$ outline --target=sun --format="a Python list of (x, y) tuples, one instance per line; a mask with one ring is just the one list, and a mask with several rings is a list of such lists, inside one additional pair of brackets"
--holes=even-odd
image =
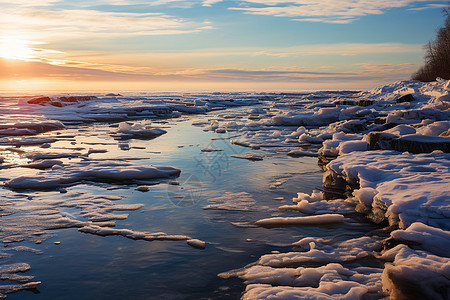
[(8, 59), (30, 60), (36, 57), (36, 51), (29, 46), (35, 43), (34, 42), (13, 38), (7, 37), (9, 38), (0, 38), (0, 57)]

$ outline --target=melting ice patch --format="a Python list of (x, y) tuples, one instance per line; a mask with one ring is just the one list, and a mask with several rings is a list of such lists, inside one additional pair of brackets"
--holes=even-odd
[(252, 207), (256, 204), (256, 201), (252, 198), (250, 194), (245, 192), (236, 193), (230, 192), (224, 192), (226, 193), (222, 196), (207, 199), (210, 204), (203, 207), (203, 209), (210, 210), (215, 210), (236, 211), (251, 211)]
[(91, 181), (111, 183), (111, 182), (126, 183), (132, 183), (137, 180), (165, 179), (180, 175), (181, 170), (173, 167), (155, 166), (137, 166), (129, 163), (103, 162), (81, 162), (62, 166), (56, 165), (50, 170), (40, 173), (33, 177), (23, 176), (11, 179), (5, 182), (5, 186), (14, 189), (53, 189), (75, 184), (85, 181)]

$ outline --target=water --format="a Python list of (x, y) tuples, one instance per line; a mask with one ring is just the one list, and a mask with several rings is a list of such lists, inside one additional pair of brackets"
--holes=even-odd
[[(323, 237), (345, 235), (359, 235), (373, 228), (369, 224), (356, 218), (352, 222), (333, 226), (309, 227), (263, 228), (232, 225), (238, 223), (248, 225), (259, 219), (278, 215), (289, 216), (299, 213), (278, 213), (278, 206), (291, 203), (297, 192), (309, 193), (322, 186), (322, 173), (315, 158), (291, 158), (276, 149), (266, 150), (271, 156), (257, 162), (234, 158), (229, 155), (244, 152), (250, 149), (230, 144), (228, 140), (211, 140), (215, 138), (228, 136), (203, 131), (201, 127), (192, 126), (193, 122), (206, 121), (214, 115), (209, 114), (161, 124), (169, 133), (152, 140), (139, 140), (117, 141), (110, 136), (116, 125), (108, 123), (74, 126), (62, 131), (58, 142), (52, 144), (52, 151), (78, 147), (109, 150), (105, 153), (93, 153), (89, 157), (95, 159), (115, 159), (132, 160), (133, 164), (175, 166), (183, 171), (177, 180), (181, 185), (171, 185), (166, 181), (150, 186), (150, 192), (143, 193), (135, 190), (136, 185), (120, 186), (113, 190), (107, 190), (113, 185), (104, 183), (84, 183), (67, 188), (67, 194), (51, 191), (34, 192), (28, 191), (20, 193), (30, 196), (48, 199), (64, 199), (78, 193), (88, 193), (94, 195), (118, 195), (124, 198), (117, 203), (124, 204), (143, 203), (144, 207), (136, 211), (126, 212), (130, 217), (116, 222), (116, 227), (142, 231), (187, 235), (207, 242), (206, 250), (191, 248), (183, 241), (151, 241), (133, 240), (118, 236), (103, 237), (79, 232), (76, 228), (54, 230), (51, 237), (39, 245), (26, 241), (12, 244), (32, 247), (43, 253), (16, 252), (0, 261), (4, 264), (23, 262), (30, 264), (31, 270), (25, 274), (35, 276), (35, 281), (42, 281), (37, 290), (20, 292), (7, 295), (11, 299), (238, 299), (246, 286), (238, 279), (220, 279), (217, 274), (242, 267), (256, 261), (261, 255), (275, 251), (287, 252), (291, 250), (290, 244), (304, 237), (311, 236)], [(227, 192), (247, 192), (257, 202), (246, 211), (203, 210), (204, 206), (209, 204), (208, 199), (220, 196)], [(32, 175), (38, 171), (20, 168), (0, 170), (0, 177), (7, 178), (20, 175)], [(61, 213), (73, 215), (80, 220), (79, 210), (74, 208), (59, 208)], [(224, 149), (217, 152), (200, 152), (204, 147)], [(269, 187), (280, 178), (284, 183), (274, 189)], [(0, 192), (6, 195), (16, 193), (4, 189)], [(72, 162), (78, 159), (62, 159), (66, 162)], [(23, 147), (27, 150), (39, 149), (34, 147)], [(47, 136), (55, 136), (51, 131)]]

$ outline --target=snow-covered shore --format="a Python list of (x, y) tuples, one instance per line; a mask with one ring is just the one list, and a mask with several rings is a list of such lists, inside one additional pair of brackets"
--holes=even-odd
[[(107, 153), (105, 149), (57, 149), (53, 143), (74, 139), (64, 131), (91, 123), (107, 122), (112, 124), (106, 134), (121, 147), (128, 147), (121, 141), (157, 138), (171, 129), (161, 125), (167, 120), (187, 119), (190, 114), (208, 114), (209, 120), (204, 130), (221, 134), (233, 144), (253, 148), (249, 152), (232, 155), (235, 159), (242, 158), (257, 162), (281, 154), (293, 156), (318, 156), (324, 168), (324, 187), (338, 191), (331, 201), (325, 192), (315, 191), (310, 195), (302, 193), (293, 198), (292, 205), (283, 205), (276, 216), (270, 215), (253, 223), (261, 227), (312, 226), (345, 222), (356, 212), (367, 216), (371, 221), (388, 226), (382, 233), (347, 239), (337, 238), (325, 239), (308, 235), (292, 245), (292, 252), (265, 254), (256, 263), (239, 270), (221, 273), (221, 277), (237, 276), (248, 284), (243, 299), (377, 299), (385, 297), (447, 299), (450, 294), (450, 123), (450, 81), (439, 80), (431, 83), (408, 81), (397, 82), (365, 92), (322, 92), (289, 94), (275, 93), (265, 94), (249, 93), (157, 94), (124, 96), (111, 94), (92, 97), (70, 97), (55, 95), (38, 101), (28, 98), (5, 98), (1, 106), (0, 141), (0, 167), (4, 172), (4, 189), (23, 190), (63, 189), (84, 182), (124, 184), (140, 184), (149, 180), (162, 180), (179, 175), (183, 170), (173, 167), (134, 164), (131, 160), (119, 162), (113, 157), (103, 160), (90, 159), (90, 154)], [(111, 220), (125, 219), (127, 215), (104, 214), (116, 210), (136, 210), (139, 206), (117, 206), (103, 199), (93, 206), (88, 199), (79, 200), (76, 196), (72, 206), (85, 209), (86, 222), (68, 219), (58, 214), (53, 219), (43, 218), (38, 211), (51, 211), (68, 204), (46, 202), (32, 214), (42, 232), (56, 226), (77, 227), (82, 232), (100, 235), (117, 235), (133, 239), (183, 240), (201, 249), (206, 245), (181, 233), (172, 235), (111, 228)], [(210, 200), (205, 210), (222, 209), (248, 211), (248, 205), (257, 206), (257, 201), (252, 198), (244, 203), (228, 203), (226, 196)], [(25, 237), (14, 231), (1, 235), (4, 242), (33, 238), (33, 233), (25, 230)], [(2, 206), (4, 213), (13, 203), (7, 200)], [(41, 170), (24, 175), (23, 168)], [(203, 148), (206, 153), (223, 149)], [(27, 288), (26, 284), (37, 285), (30, 281), (16, 288)]]

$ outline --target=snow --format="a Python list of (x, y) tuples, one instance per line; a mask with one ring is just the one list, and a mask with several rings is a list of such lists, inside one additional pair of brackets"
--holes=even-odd
[(388, 292), (392, 298), (405, 299), (411, 299), (415, 298), (426, 299), (447, 299), (450, 291), (450, 260), (446, 257), (441, 257), (424, 252), (426, 251), (413, 250), (404, 245), (398, 245), (395, 250), (395, 258), (392, 264), (386, 264), (385, 268), (382, 275), (383, 289)]
[(119, 139), (125, 140), (128, 139), (134, 139), (138, 138), (143, 139), (150, 139), (168, 133), (164, 129), (158, 128), (151, 128), (151, 124), (142, 124), (138, 123), (134, 124), (129, 122), (121, 122), (118, 126), (118, 133), (120, 133), (115, 136)]
[(344, 221), (344, 216), (339, 214), (321, 214), (323, 215), (300, 217), (275, 217), (263, 219), (256, 221), (255, 224), (262, 226), (281, 226), (285, 225), (304, 226), (322, 224), (336, 223)]
[(9, 188), (14, 189), (54, 189), (79, 183), (83, 181), (112, 182), (130, 183), (135, 180), (165, 179), (180, 175), (181, 170), (173, 167), (157, 166), (138, 166), (127, 163), (105, 162), (82, 162), (68, 165), (61, 168), (53, 168), (47, 171), (39, 173), (35, 176), (22, 176), (8, 180), (4, 185)]
[(196, 239), (190, 239), (186, 241), (188, 245), (192, 246), (192, 247), (201, 249), (205, 249), (206, 245), (207, 244), (203, 241)]
[(372, 202), (367, 194), (359, 198), (364, 205), (368, 207), (374, 215), (389, 220), (391, 225), (397, 225), (404, 229), (413, 223), (418, 222), (445, 229), (450, 229), (450, 205), (448, 201), (450, 197), (450, 192), (448, 188), (450, 180), (450, 154), (443, 153), (438, 151), (428, 154), (417, 154), (401, 153), (393, 151), (368, 151), (364, 152), (355, 152), (341, 156), (329, 164), (326, 168), (343, 177), (349, 183), (359, 184), (360, 188), (372, 188)]
[(442, 229), (429, 226), (419, 222), (415, 222), (409, 226), (406, 230), (396, 230), (390, 233), (391, 237), (402, 242), (412, 242), (420, 245), (424, 249), (428, 251), (437, 255), (443, 256), (450, 257), (450, 232)]
[(263, 160), (266, 155), (266, 154), (258, 152), (254, 152), (251, 151), (242, 153), (238, 154), (235, 154), (231, 155), (231, 157), (245, 159), (253, 161), (259, 161)]

